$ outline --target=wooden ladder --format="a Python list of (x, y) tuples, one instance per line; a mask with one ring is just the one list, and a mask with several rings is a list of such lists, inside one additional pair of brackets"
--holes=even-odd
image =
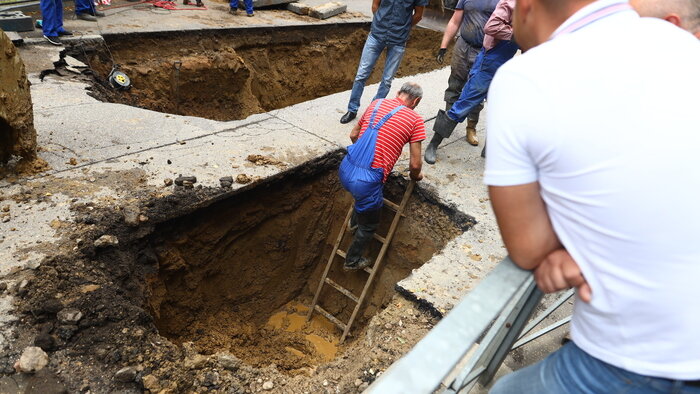
[[(401, 217), (415, 186), (415, 181), (411, 180), (407, 187), (400, 204), (398, 205), (386, 199), (383, 200), (385, 206), (394, 211), (395, 213), (389, 229), (387, 235), (383, 237), (375, 233), (374, 238), (383, 244), (373, 265), (363, 268), (369, 275), (359, 298), (350, 291), (328, 277), (329, 272), (333, 264), (336, 255), (344, 259), (346, 258), (346, 252), (339, 249), (344, 236), (349, 231), (349, 223), (354, 211), (354, 203), (349, 209), (323, 273), (317, 290), (307, 316), (307, 322), (311, 319), (314, 311), (318, 312), (339, 327), (343, 332), (340, 343), (344, 342), (359, 311), (387, 251), (396, 230)], [(350, 299), (356, 304), (354, 309), (348, 322), (344, 323), (321, 307), (318, 303), (321, 292), (326, 283)]]

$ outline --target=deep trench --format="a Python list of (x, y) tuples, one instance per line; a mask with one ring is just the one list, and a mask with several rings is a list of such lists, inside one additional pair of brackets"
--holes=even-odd
[[(195, 116), (224, 121), (246, 118), (252, 114), (269, 111), (351, 89), (369, 26), (366, 22), (324, 26), (277, 26), (273, 28), (252, 28), (164, 34), (154, 33), (104, 35), (105, 44), (77, 44), (69, 49), (69, 54), (87, 61), (96, 74), (92, 94), (100, 100), (126, 104), (167, 113)], [(397, 77), (427, 72), (444, 66), (437, 63), (434, 57), (435, 46), (440, 42), (442, 33), (416, 27), (412, 32)], [(119, 67), (131, 78), (131, 88), (126, 91), (114, 90), (106, 81), (112, 66), (110, 51)], [(380, 81), (384, 59), (383, 54), (367, 84)]]
[[(259, 367), (275, 364), (280, 370), (295, 374), (332, 360), (339, 348), (340, 331), (326, 319), (316, 315), (309, 324), (304, 321), (307, 309), (352, 199), (338, 182), (335, 163), (312, 176), (302, 177), (291, 175), (233, 196), (202, 209), (158, 225), (148, 242), (158, 257), (158, 272), (148, 277), (148, 305), (160, 334), (179, 344), (191, 341), (204, 354), (229, 351), (250, 365)], [(428, 192), (420, 191), (413, 194), (385, 259), (346, 346), (352, 346), (353, 340), (359, 337), (368, 319), (382, 309), (394, 294), (395, 284), (427, 261), (448, 242), (473, 223), (470, 218), (430, 198)], [(346, 322), (355, 304), (332, 288), (326, 287), (321, 297), (322, 306)], [(358, 296), (367, 277), (365, 272), (343, 272), (340, 259), (336, 260), (330, 276)], [(405, 186), (404, 179), (393, 175), (385, 187), (386, 197), (399, 202)], [(384, 208), (379, 234), (384, 236), (394, 212)], [(375, 257), (380, 246), (377, 241), (366, 253)], [(346, 236), (342, 245), (346, 248), (351, 238)]]

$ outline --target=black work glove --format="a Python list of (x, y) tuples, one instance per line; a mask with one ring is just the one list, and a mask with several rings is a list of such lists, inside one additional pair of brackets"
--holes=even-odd
[(436, 59), (439, 64), (442, 64), (444, 60), (445, 55), (447, 51), (447, 48), (440, 48), (437, 54)]

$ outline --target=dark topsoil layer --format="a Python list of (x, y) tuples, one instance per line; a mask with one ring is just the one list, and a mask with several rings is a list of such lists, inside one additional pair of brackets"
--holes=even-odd
[[(228, 353), (218, 353), (210, 357), (201, 356), (199, 348), (190, 344), (176, 345), (159, 335), (149, 302), (151, 287), (146, 279), (159, 275), (159, 263), (157, 255), (149, 244), (156, 229), (175, 219), (236, 196), (254, 188), (263, 191), (283, 179), (307, 182), (336, 167), (343, 154), (336, 152), (276, 176), (235, 191), (210, 188), (181, 189), (158, 199), (153, 191), (142, 191), (135, 201), (141, 201), (137, 207), (107, 209), (86, 204), (73, 206), (78, 218), (57, 256), (43, 262), (23, 289), (18, 290), (20, 319), (11, 349), (0, 358), (0, 370), (12, 375), (12, 365), (23, 348), (33, 343), (47, 350), (50, 356), (50, 364), (38, 378), (46, 384), (40, 391), (47, 392), (64, 387), (71, 392), (139, 392), (146, 386), (152, 391), (179, 392), (203, 391), (244, 392), (257, 391), (261, 386), (258, 380), (272, 377), (283, 384), (279, 392), (309, 391), (320, 380), (331, 379), (351, 391), (356, 391), (353, 374), (363, 382), (371, 382), (375, 376), (366, 372), (369, 366), (385, 368), (431, 327), (430, 317), (393, 298), (385, 313), (404, 319), (403, 338), (389, 336), (380, 346), (376, 342), (390, 324), (373, 325), (341, 351), (345, 355), (321, 369), (313, 370), (310, 378), (288, 382), (276, 367), (254, 368)], [(84, 315), (77, 325), (61, 325), (55, 315), (63, 308), (76, 308)], [(437, 205), (462, 231), (474, 224), (474, 220), (440, 204)], [(126, 366), (133, 366), (137, 376), (130, 382), (115, 382), (113, 373)], [(92, 241), (105, 234), (117, 235), (120, 245), (96, 248)], [(149, 219), (131, 226), (124, 223), (125, 213), (134, 209)], [(419, 189), (416, 197), (437, 204), (431, 194)]]

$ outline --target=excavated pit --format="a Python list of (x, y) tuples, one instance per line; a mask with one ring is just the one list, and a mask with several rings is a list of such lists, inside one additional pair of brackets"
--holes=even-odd
[[(331, 322), (316, 314), (309, 324), (304, 317), (352, 199), (338, 182), (335, 163), (333, 167), (315, 171), (313, 176), (288, 176), (239, 194), (187, 215), (160, 224), (148, 241), (158, 258), (159, 271), (147, 277), (148, 306), (160, 333), (178, 345), (191, 341), (200, 352), (207, 355), (227, 350), (254, 368), (275, 365), (281, 371), (292, 374), (306, 373), (315, 366), (332, 360), (361, 336), (367, 320), (383, 308), (392, 299), (396, 282), (427, 261), (449, 241), (473, 224), (473, 219), (436, 202), (426, 191), (414, 192), (375, 283), (353, 327), (352, 336), (345, 344), (338, 344), (341, 333)], [(328, 285), (320, 297), (322, 306), (343, 320), (347, 320), (355, 304)], [(338, 257), (330, 276), (358, 296), (367, 277), (365, 272), (343, 272)], [(399, 202), (406, 184), (402, 178), (391, 177), (385, 189), (386, 197)], [(385, 235), (394, 211), (384, 209), (379, 235)], [(380, 243), (374, 242), (367, 256), (376, 256)], [(346, 248), (351, 238), (346, 235), (341, 247)]]
[[(252, 114), (264, 112), (351, 89), (362, 49), (368, 33), (369, 23), (354, 23), (320, 26), (286, 26), (180, 33), (105, 35), (104, 39), (110, 51), (103, 45), (90, 47), (80, 44), (69, 49), (69, 53), (86, 61), (96, 74), (93, 93), (99, 100), (121, 103), (167, 113), (202, 117), (222, 121), (246, 118)], [(442, 33), (416, 27), (412, 32), (397, 77), (427, 72), (444, 66), (434, 60), (434, 50), (441, 39)], [(110, 50), (115, 61), (131, 79), (131, 90), (121, 91), (111, 88), (106, 80), (112, 68)], [(384, 59), (383, 54), (367, 84), (380, 81)]]

